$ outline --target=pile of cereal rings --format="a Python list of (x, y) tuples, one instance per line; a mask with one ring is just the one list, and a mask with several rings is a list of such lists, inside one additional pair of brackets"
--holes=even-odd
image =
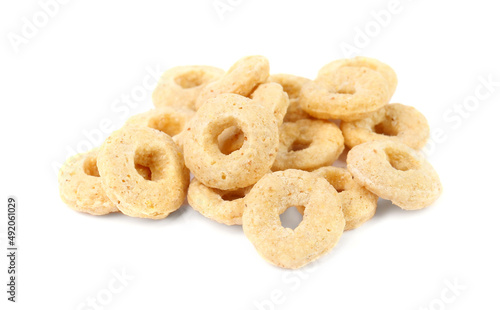
[[(441, 193), (442, 187), (437, 173), (419, 151), (430, 137), (427, 119), (413, 107), (389, 102), (397, 86), (397, 76), (391, 67), (375, 59), (360, 57), (333, 61), (321, 68), (315, 80), (288, 74), (269, 74), (269, 61), (263, 56), (248, 56), (239, 60), (227, 71), (208, 66), (182, 66), (167, 70), (160, 79), (152, 95), (154, 109), (130, 118), (122, 128), (112, 133), (100, 147), (86, 153), (69, 158), (59, 172), (60, 197), (69, 206), (78, 211), (96, 215), (120, 212), (128, 216), (161, 220), (182, 206), (186, 198), (190, 206), (206, 217), (225, 225), (242, 225), (244, 233), (262, 257), (273, 264), (285, 268), (300, 268), (333, 249), (344, 231), (357, 228), (375, 215), (378, 198), (386, 199), (405, 210), (423, 209), (433, 203)], [(283, 227), (279, 216), (291, 207), (297, 207), (304, 217), (295, 229)], [(342, 153), (346, 154), (345, 165), (332, 165)]]

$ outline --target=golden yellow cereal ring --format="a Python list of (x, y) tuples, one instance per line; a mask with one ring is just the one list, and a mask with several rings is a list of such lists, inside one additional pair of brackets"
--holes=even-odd
[(94, 149), (84, 154), (78, 154), (68, 159), (61, 168), (58, 175), (59, 188), (61, 198), (68, 206), (77, 211), (88, 213), (94, 215), (104, 215), (113, 212), (119, 212), (116, 206), (108, 197), (102, 188), (100, 175), (96, 164), (98, 149)]
[(285, 122), (292, 122), (296, 121), (300, 119), (307, 119), (312, 117), (301, 109), (299, 99), (300, 92), (303, 86), (312, 80), (306, 78), (289, 74), (274, 74), (269, 77), (269, 81), (277, 83), (282, 86), (284, 91), (288, 94), (289, 100), (289, 105), (286, 113), (284, 119)]
[(406, 210), (415, 210), (429, 206), (438, 198), (442, 191), (442, 186), (435, 170), (421, 154), (403, 143), (390, 140), (376, 140), (378, 141), (367, 142), (356, 146), (347, 154), (347, 167), (357, 182), (381, 198), (390, 200), (396, 205)]
[(347, 169), (331, 166), (327, 167), (322, 167), (312, 172), (324, 178), (335, 188), (339, 195), (341, 201), (342, 209), (346, 223), (344, 230), (350, 230), (358, 227), (370, 219), (374, 216), (377, 208), (377, 203), (378, 197), (354, 181), (352, 176)]
[(182, 136), (181, 133), (185, 129), (188, 122), (195, 114), (193, 110), (183, 107), (174, 107), (166, 106), (158, 108), (139, 114), (135, 115), (128, 119), (125, 125), (132, 126), (140, 126), (152, 128), (163, 132), (172, 137), (174, 141), (181, 147), (180, 141)]
[[(186, 196), (187, 188), (189, 184), (189, 172), (184, 165), (182, 154), (170, 136), (159, 131), (146, 127), (125, 126), (108, 137), (100, 148), (97, 164), (101, 174), (103, 187), (110, 200), (114, 202), (120, 211), (129, 216), (156, 219), (164, 218), (181, 206)], [(135, 168), (136, 164), (148, 167), (151, 172), (151, 180), (144, 179)]]
[[(184, 156), (186, 165), (200, 182), (209, 187), (227, 190), (246, 187), (253, 184), (269, 171), (276, 157), (279, 139), (277, 121), (270, 109), (254, 102), (250, 99), (236, 94), (223, 94), (206, 102), (198, 111), (196, 115), (190, 122), (184, 136)], [(226, 128), (237, 126), (244, 134), (244, 142), (240, 149), (227, 155), (221, 152), (218, 146), (218, 137)]]
[(204, 185), (196, 179), (193, 179), (189, 186), (187, 198), (190, 205), (196, 210), (206, 217), (226, 225), (241, 225), (244, 206), (244, 197), (250, 190), (252, 186), (244, 188), (228, 191), (211, 188)]
[[(262, 179), (257, 182), (245, 199), (245, 209), (243, 215), (243, 229), (245, 234), (262, 257), (271, 263), (281, 267), (294, 269), (301, 267), (327, 253), (335, 246), (343, 232), (345, 224), (339, 196), (331, 185), (323, 178), (305, 171), (295, 170), (286, 170), (265, 175)], [(284, 228), (281, 223), (279, 215), (292, 206), (305, 206), (303, 221), (294, 229)]]
[(380, 73), (384, 77), (388, 84), (388, 102), (396, 90), (396, 88), (398, 83), (397, 76), (395, 72), (391, 67), (384, 63), (376, 59), (358, 56), (353, 58), (347, 59), (342, 59), (334, 61), (326, 65), (319, 70), (318, 76), (327, 75), (331, 72), (341, 67), (347, 66), (354, 67), (366, 67), (376, 71)]
[(395, 140), (402, 142), (415, 149), (420, 149), (425, 145), (430, 133), (429, 125), (425, 117), (416, 109), (412, 107), (396, 103), (390, 104), (371, 114), (362, 119), (351, 122), (342, 122), (340, 126), (345, 140), (345, 144), (350, 148), (362, 143), (370, 141), (386, 139)]
[(388, 103), (388, 84), (385, 78), (377, 71), (364, 67), (353, 67), (345, 66), (332, 71), (327, 74), (319, 76), (317, 79), (303, 86), (300, 96), (300, 100), (301, 108), (309, 114), (317, 118), (326, 119), (340, 119), (346, 121), (351, 121), (363, 118), (369, 113), (379, 109)]
[(153, 92), (152, 99), (155, 107), (174, 106), (183, 106), (194, 110), (196, 100), (203, 88), (208, 84), (219, 79), (225, 72), (221, 69), (209, 66), (178, 66), (170, 69), (164, 72), (159, 81), (158, 84)]
[(251, 95), (250, 98), (264, 106), (271, 108), (278, 122), (278, 126), (282, 124), (289, 105), (289, 101), (287, 93), (283, 91), (283, 87), (277, 83), (270, 82), (259, 85)]
[(320, 167), (330, 165), (337, 159), (344, 149), (344, 139), (340, 130), (333, 122), (321, 120), (302, 119), (295, 122), (286, 122), (279, 128), (280, 139), (277, 157), (272, 167), (273, 171), (292, 169), (297, 169), (310, 171)]
[(269, 76), (269, 62), (264, 56), (247, 56), (237, 61), (220, 79), (209, 84), (204, 88), (198, 97), (196, 103), (196, 109), (198, 109), (209, 99), (214, 98), (223, 93), (232, 93), (244, 96), (249, 96), (255, 88), (257, 86), (267, 80)]

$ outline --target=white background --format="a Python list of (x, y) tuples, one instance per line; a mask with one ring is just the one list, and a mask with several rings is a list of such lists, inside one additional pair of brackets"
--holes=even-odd
[[(499, 249), (500, 224), (499, 179), (500, 50), (498, 36), (500, 21), (493, 1), (461, 1), (401, 0), (394, 10), (389, 1), (230, 1), (231, 9), (219, 15), (212, 1), (67, 1), (45, 21), (39, 1), (2, 1), (0, 8), (1, 194), (2, 206), (11, 193), (19, 198), (19, 271), (18, 304), (6, 303), (5, 212), (1, 213), (2, 254), (0, 260), (2, 309), (62, 309), (89, 309), (87, 301), (98, 297), (107, 304), (105, 309), (261, 309), (297, 309), (498, 309), (500, 284)], [(431, 142), (428, 157), (440, 174), (445, 191), (433, 207), (408, 213), (387, 202), (381, 202), (375, 218), (356, 230), (345, 233), (333, 251), (308, 268), (293, 272), (271, 266), (258, 255), (239, 227), (229, 227), (210, 221), (186, 206), (160, 222), (117, 215), (98, 217), (80, 214), (65, 206), (60, 200), (54, 166), (65, 161), (71, 149), (83, 148), (93, 140), (96, 146), (105, 138), (98, 126), (109, 123), (118, 128), (128, 116), (152, 108), (150, 96), (152, 71), (160, 72), (177, 65), (206, 64), (226, 69), (243, 55), (262, 54), (269, 58), (272, 73), (290, 73), (313, 78), (322, 65), (347, 55), (340, 48), (348, 44), (359, 50), (354, 53), (377, 58), (394, 67), (400, 82), (392, 101), (415, 106), (427, 117), (436, 137)], [(11, 44), (12, 35), (21, 36), (24, 23), (38, 16), (37, 31), (19, 45)], [(109, 293), (108, 284), (116, 280), (116, 272), (129, 275), (119, 292)], [(481, 78), (497, 81), (489, 92), (482, 88)], [(382, 10), (388, 10), (383, 22), (374, 17)], [(132, 109), (124, 101), (123, 96), (131, 96)]]

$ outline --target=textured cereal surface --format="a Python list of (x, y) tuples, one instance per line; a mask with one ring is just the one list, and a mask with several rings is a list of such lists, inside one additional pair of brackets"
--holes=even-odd
[(419, 149), (425, 146), (430, 134), (430, 129), (426, 117), (413, 107), (397, 103), (393, 103), (385, 106), (362, 119), (351, 122), (342, 122), (340, 126), (345, 140), (345, 144), (350, 148), (365, 142), (377, 140), (395, 140), (403, 143), (415, 149)]
[(322, 167), (312, 172), (324, 178), (338, 191), (341, 202), (342, 209), (346, 223), (344, 230), (350, 230), (358, 227), (373, 217), (376, 213), (378, 197), (354, 181), (353, 177), (347, 169), (330, 166), (328, 167)]
[(176, 106), (186, 107), (194, 110), (196, 101), (203, 88), (208, 84), (217, 80), (223, 76), (224, 71), (221, 69), (209, 66), (178, 66), (170, 69), (164, 72), (159, 81), (153, 93), (152, 98), (155, 107)]
[[(97, 165), (101, 174), (103, 187), (107, 195), (117, 206), (120, 211), (128, 216), (156, 219), (164, 218), (181, 206), (186, 196), (189, 180), (189, 172), (185, 166), (181, 151), (173, 141), (171, 137), (160, 131), (145, 127), (124, 127), (109, 136), (100, 148)], [(146, 179), (135, 169), (136, 163), (151, 169), (151, 180)]]
[(272, 168), (273, 171), (292, 169), (297, 169), (310, 171), (320, 167), (330, 165), (337, 159), (344, 149), (344, 141), (341, 130), (332, 122), (321, 120), (302, 119), (295, 122), (285, 122), (280, 128), (280, 141), (277, 156)]
[(363, 118), (367, 114), (379, 109), (388, 103), (388, 84), (385, 78), (378, 72), (366, 67), (354, 67), (344, 66), (328, 72), (324, 72), (314, 80), (304, 85), (300, 94), (300, 100), (301, 108), (309, 114), (317, 118), (326, 119), (340, 119), (346, 121), (351, 121)]
[(214, 98), (223, 93), (232, 93), (244, 96), (249, 96), (256, 87), (267, 80), (269, 76), (269, 63), (266, 57), (260, 56), (248, 56), (240, 59), (218, 80), (211, 83), (204, 87), (196, 101), (196, 109), (200, 108), (204, 103), (210, 99)]
[[(245, 97), (234, 94), (222, 94), (204, 104), (198, 111), (195, 117), (190, 121), (184, 137), (184, 156), (186, 165), (197, 179), (206, 186), (226, 190), (246, 187), (253, 184), (269, 171), (276, 157), (279, 141), (277, 120), (271, 110)], [(238, 126), (244, 134), (244, 142), (240, 149), (227, 155), (220, 151), (218, 139), (219, 135), (228, 127)]]
[(312, 117), (304, 111), (300, 106), (299, 96), (302, 88), (305, 84), (312, 80), (306, 78), (289, 74), (274, 74), (269, 77), (269, 81), (277, 83), (281, 85), (283, 89), (288, 95), (289, 101), (289, 105), (286, 113), (284, 119), (285, 122), (292, 122), (296, 121), (300, 119), (307, 119)]
[(102, 187), (99, 172), (96, 164), (98, 149), (94, 149), (86, 153), (75, 155), (67, 160), (61, 168), (58, 175), (59, 188), (61, 198), (68, 206), (77, 211), (87, 213), (94, 215), (103, 215), (114, 212), (119, 212), (115, 204), (108, 197)]
[(239, 189), (226, 191), (207, 187), (197, 180), (193, 179), (189, 186), (187, 198), (190, 205), (196, 210), (206, 217), (226, 225), (241, 225), (244, 206), (244, 198), (253, 186)]
[(388, 84), (388, 96), (387, 100), (389, 101), (396, 89), (398, 82), (397, 76), (394, 70), (388, 65), (376, 59), (360, 56), (352, 58), (335, 60), (324, 66), (320, 69), (318, 74), (319, 76), (327, 74), (332, 71), (337, 69), (341, 67), (366, 67), (376, 71), (380, 73), (384, 77)]
[(289, 105), (289, 99), (287, 93), (283, 91), (283, 87), (277, 83), (270, 82), (268, 83), (264, 83), (258, 86), (255, 90), (250, 97), (256, 102), (264, 106), (272, 109), (273, 113), (277, 120), (279, 126), (282, 124)]
[[(243, 215), (243, 229), (245, 234), (262, 257), (271, 263), (280, 267), (293, 269), (302, 267), (320, 257), (333, 249), (342, 234), (345, 224), (339, 196), (332, 186), (323, 178), (308, 172), (297, 170), (287, 170), (268, 174), (256, 183), (250, 192), (245, 198), (245, 209)], [(305, 208), (302, 222), (293, 230), (282, 226), (279, 216), (288, 208), (293, 206), (304, 206)]]
[(439, 177), (434, 169), (422, 154), (402, 143), (389, 140), (379, 140), (356, 145), (347, 155), (347, 167), (357, 182), (381, 198), (390, 200), (396, 205), (406, 210), (414, 210), (426, 207), (433, 203), (441, 195), (442, 187)]

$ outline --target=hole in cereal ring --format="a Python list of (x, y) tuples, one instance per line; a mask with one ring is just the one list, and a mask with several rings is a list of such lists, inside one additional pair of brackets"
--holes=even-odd
[(221, 196), (222, 199), (226, 201), (231, 201), (243, 198), (245, 197), (245, 192), (241, 189), (237, 189), (239, 190), (229, 191), (227, 192), (222, 195)]
[(134, 160), (134, 164), (137, 171), (145, 180), (152, 181), (157, 181), (159, 174), (156, 167), (155, 163), (158, 162), (162, 155), (156, 150), (147, 148), (140, 148), (136, 150)]
[(378, 134), (380, 134), (388, 136), (397, 136), (398, 133), (396, 129), (393, 125), (391, 121), (392, 120), (386, 119), (381, 122), (377, 124), (373, 127), (373, 131)]
[(220, 152), (224, 154), (224, 155), (228, 155), (235, 151), (239, 150), (243, 146), (244, 140), (244, 134), (240, 127), (236, 126), (231, 126), (231, 127), (224, 129), (222, 133), (218, 137), (218, 145)]
[(409, 154), (400, 150), (391, 148), (387, 148), (385, 151), (388, 160), (392, 167), (398, 170), (403, 171), (418, 169), (420, 166), (419, 162), (413, 157)]
[(180, 133), (183, 128), (183, 124), (177, 119), (168, 114), (164, 114), (156, 115), (149, 120), (148, 127), (159, 130), (163, 132), (172, 137)]
[(141, 165), (136, 163), (135, 166), (135, 168), (139, 174), (140, 175), (146, 180), (151, 180), (151, 170), (149, 167)]
[(84, 173), (90, 176), (99, 177), (100, 177), (100, 175), (97, 166), (97, 158), (94, 156), (87, 156), (83, 163), (83, 167)]
[(188, 88), (193, 88), (202, 85), (204, 81), (203, 78), (202, 74), (196, 72), (188, 71), (190, 72), (185, 72), (185, 73), (178, 76), (174, 79), (175, 83), (176, 83), (183, 88), (187, 89)]
[(307, 141), (295, 140), (290, 146), (288, 149), (289, 152), (294, 151), (298, 151), (303, 150), (311, 146), (312, 141)]
[(295, 229), (295, 228), (299, 226), (302, 221), (303, 217), (302, 215), (295, 206), (294, 206), (287, 208), (280, 216), (281, 225), (285, 228)]

